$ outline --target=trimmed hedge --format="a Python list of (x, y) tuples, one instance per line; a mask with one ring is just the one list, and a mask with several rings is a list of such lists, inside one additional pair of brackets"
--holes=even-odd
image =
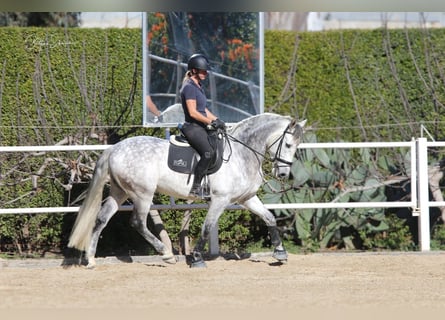
[[(419, 124), (424, 123), (436, 140), (443, 140), (445, 132), (440, 122), (444, 120), (445, 84), (445, 29), (426, 30), (422, 29), (392, 30), (379, 29), (370, 31), (352, 30), (306, 33), (271, 31), (266, 33), (265, 49), (266, 53), (265, 100), (267, 106), (282, 113), (297, 112), (302, 117), (309, 119), (309, 125), (316, 125), (319, 141), (389, 141), (408, 140), (420, 134)], [(279, 101), (288, 80), (289, 82), (285, 101)], [(295, 46), (297, 49), (296, 60), (292, 61)], [(296, 64), (295, 71), (291, 68), (294, 61)], [(279, 107), (272, 108), (278, 103)]]
[[(348, 141), (366, 140), (404, 140), (418, 133), (418, 122), (432, 123), (429, 128), (440, 141), (444, 133), (442, 129), (433, 123), (442, 120), (443, 110), (445, 74), (444, 69), (445, 29), (422, 30), (410, 29), (406, 30), (356, 30), (304, 33), (277, 31), (267, 31), (265, 37), (265, 92), (266, 110), (282, 113), (298, 113), (320, 128), (354, 127), (341, 131), (341, 136), (328, 134), (320, 129), (323, 140), (332, 141), (341, 138)], [(0, 53), (1, 61), (1, 145), (45, 144), (57, 141), (72, 131), (65, 128), (50, 128), (49, 135), (35, 134), (36, 127), (58, 122), (66, 126), (92, 125), (91, 116), (98, 115), (98, 124), (111, 126), (130, 99), (134, 99), (130, 118), (125, 119), (125, 125), (139, 125), (141, 121), (141, 35), (139, 29), (116, 29), (2, 28)], [(393, 125), (380, 129), (379, 136), (367, 134), (366, 138), (358, 127), (364, 125)], [(28, 130), (16, 126), (32, 126)], [(296, 60), (292, 59), (297, 45)]]
[[(69, 134), (77, 133), (76, 126), (92, 125), (92, 115), (97, 115), (97, 125), (114, 125), (123, 105), (128, 101), (132, 86), (137, 79), (136, 99), (141, 99), (140, 90), (141, 68), (141, 30), (123, 29), (74, 29), (48, 28), (2, 28), (0, 35), (1, 46), (0, 51), (2, 74), (1, 117), (3, 128), (1, 137), (3, 145), (42, 144), (50, 144), (56, 142)], [(136, 109), (132, 110), (133, 118), (127, 120), (127, 124), (141, 124), (141, 111), (139, 102)], [(48, 132), (44, 132), (43, 126), (49, 126)], [(16, 128), (23, 125), (28, 128)], [(57, 125), (61, 127), (52, 128)]]

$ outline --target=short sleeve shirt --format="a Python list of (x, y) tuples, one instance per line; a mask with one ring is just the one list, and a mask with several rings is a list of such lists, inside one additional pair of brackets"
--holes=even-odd
[(206, 112), (207, 100), (204, 90), (197, 85), (193, 80), (189, 79), (184, 82), (184, 83), (180, 91), (181, 97), (181, 101), (185, 117), (185, 121), (191, 123), (197, 123), (201, 125), (203, 124), (192, 118), (189, 113), (186, 103), (187, 100), (196, 100), (197, 111), (205, 116), (207, 116)]

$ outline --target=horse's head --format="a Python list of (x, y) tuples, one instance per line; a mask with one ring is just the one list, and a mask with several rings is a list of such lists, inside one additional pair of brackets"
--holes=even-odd
[(288, 178), (290, 174), (292, 162), (293, 162), (297, 147), (300, 143), (303, 136), (303, 129), (306, 123), (306, 120), (298, 121), (295, 119), (293, 119), (279, 137), (270, 145), (269, 150), (271, 154), (273, 162), (273, 167), (272, 172), (276, 177), (281, 178)]

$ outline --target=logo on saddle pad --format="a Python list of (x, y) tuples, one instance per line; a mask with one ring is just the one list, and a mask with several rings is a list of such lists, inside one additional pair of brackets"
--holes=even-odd
[[(197, 163), (199, 159), (199, 154), (188, 143), (185, 137), (181, 136), (172, 135), (170, 138), (170, 143), (168, 157), (168, 165), (171, 170), (181, 173), (190, 174), (194, 172), (194, 168)], [(218, 138), (214, 136), (217, 149), (216, 156), (209, 168), (206, 174), (211, 174), (216, 172), (220, 168), (222, 164), (223, 144), (223, 140)]]
[(176, 160), (177, 159), (173, 160), (173, 166), (176, 167), (187, 167), (187, 164), (188, 162), (182, 159), (178, 159)]

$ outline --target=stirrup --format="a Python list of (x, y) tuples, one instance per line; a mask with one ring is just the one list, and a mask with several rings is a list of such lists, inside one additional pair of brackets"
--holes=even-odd
[(204, 188), (201, 186), (197, 187), (192, 187), (192, 188), (189, 193), (189, 196), (198, 197), (204, 200), (206, 200), (210, 199), (210, 194), (209, 194), (206, 189), (208, 188)]

